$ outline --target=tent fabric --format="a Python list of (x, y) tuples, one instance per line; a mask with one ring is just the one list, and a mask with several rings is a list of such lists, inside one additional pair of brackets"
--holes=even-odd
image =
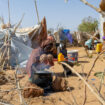
[(30, 39), (27, 33), (21, 33), (23, 34), (19, 33), (16, 33), (16, 37), (19, 38), (17, 39), (26, 45), (30, 47), (32, 46), (31, 40)]
[(65, 29), (63, 30), (62, 31), (62, 32), (65, 37), (66, 40), (67, 38), (72, 45), (73, 40), (72, 37), (72, 35), (70, 34), (70, 30), (66, 29)]
[[(26, 65), (26, 63), (29, 57), (32, 50), (33, 49), (29, 47), (22, 43), (21, 41), (17, 40), (15, 39), (17, 38), (12, 38), (11, 43), (11, 53), (12, 51), (11, 56), (11, 58), (10, 62), (11, 60), (11, 65), (14, 66), (17, 64), (21, 66), (19, 67), (25, 67)], [(13, 61), (13, 59), (14, 59), (14, 60)]]
[(39, 47), (41, 45), (43, 41), (47, 39), (47, 29), (46, 20), (44, 16), (43, 20), (42, 20), (40, 25), (38, 29), (36, 29), (29, 33), (29, 37), (32, 38), (32, 48), (36, 48), (36, 43)]
[(47, 39), (47, 27), (46, 22), (46, 18), (44, 17), (41, 23), (42, 27), (42, 33), (40, 34), (44, 34), (41, 36), (43, 36), (43, 40)]
[(1, 30), (0, 32), (0, 40), (3, 39), (4, 35), (4, 34)]
[(10, 41), (11, 45), (10, 51), (11, 53), (10, 52), (11, 55), (10, 60), (10, 64), (12, 67), (16, 67), (14, 66), (18, 65), (22, 68), (24, 68), (25, 67), (29, 56), (32, 50), (32, 49), (29, 44), (30, 40), (27, 33), (25, 34), (24, 35), (24, 39), (23, 36), (20, 35), (20, 37), (17, 37), (15, 33), (14, 35), (12, 34), (13, 30), (12, 28), (9, 28), (7, 29), (0, 30), (0, 47), (2, 47), (4, 43), (4, 39), (5, 35), (7, 35), (8, 34), (11, 38), (11, 43)]
[(82, 42), (81, 41), (81, 36), (79, 32), (76, 33), (78, 43)]
[(71, 44), (73, 43), (72, 35), (69, 33), (66, 35), (68, 39)]
[(67, 38), (64, 34), (62, 30), (60, 31), (59, 32), (59, 37), (60, 41), (63, 41), (67, 39)]
[(61, 31), (65, 34), (67, 34), (71, 31), (67, 29), (65, 29)]

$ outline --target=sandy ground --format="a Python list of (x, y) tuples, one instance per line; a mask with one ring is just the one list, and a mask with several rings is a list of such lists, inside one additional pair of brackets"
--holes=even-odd
[[(74, 98), (75, 98), (77, 105), (78, 105), (82, 105), (84, 100), (84, 83), (75, 75), (73, 75), (67, 78), (67, 79), (69, 83), (70, 88), (71, 86), (71, 91), (57, 92), (51, 93), (46, 96), (42, 96), (33, 98), (25, 99), (28, 105), (76, 105), (74, 102)], [(76, 48), (68, 48), (68, 50), (74, 49), (78, 49), (79, 53), (79, 61), (78, 65), (75, 65), (74, 68), (78, 73), (82, 73), (80, 74), (85, 78), (83, 74), (84, 71), (85, 76), (88, 73), (96, 57), (96, 54), (94, 54), (92, 58), (87, 58), (83, 48), (78, 48), (74, 47)], [(100, 79), (94, 76), (94, 73), (102, 71), (103, 72), (105, 68), (105, 60), (101, 59), (103, 58), (101, 56), (100, 59), (97, 61), (92, 73), (91, 74), (90, 79), (89, 77), (90, 84), (93, 89), (95, 89), (93, 85), (92, 84), (94, 84), (99, 90), (100, 80)], [(5, 101), (9, 102), (14, 105), (20, 105), (19, 98), (17, 91), (10, 91), (12, 92), (4, 93), (0, 93), (0, 99), (7, 100)], [(87, 89), (87, 101), (85, 105), (101, 105), (99, 101), (97, 99), (89, 89)], [(55, 61), (55, 66), (51, 69), (56, 73), (62, 73), (63, 71), (63, 67), (56, 62)], [(7, 90), (15, 87), (9, 83), (8, 83), (4, 85), (0, 85), (0, 90)], [(27, 83), (28, 78), (27, 74), (24, 78), (22, 78), (20, 82), (21, 86), (25, 86), (26, 81)], [(103, 84), (102, 88), (101, 93), (105, 98), (105, 86)], [(13, 75), (13, 71), (6, 71), (7, 75)], [(73, 95), (75, 97), (73, 98)], [(83, 68), (83, 72), (82, 70)], [(105, 84), (105, 81), (104, 82)]]

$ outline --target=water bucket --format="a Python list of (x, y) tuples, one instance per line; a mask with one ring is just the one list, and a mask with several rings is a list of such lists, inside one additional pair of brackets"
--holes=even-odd
[(71, 51), (67, 51), (68, 61), (70, 62), (74, 62), (72, 63), (77, 62), (78, 62), (78, 50), (73, 50)]
[(58, 62), (64, 61), (64, 55), (61, 53), (59, 53), (58, 56)]
[(99, 53), (102, 51), (102, 43), (98, 43), (96, 47), (96, 52)]

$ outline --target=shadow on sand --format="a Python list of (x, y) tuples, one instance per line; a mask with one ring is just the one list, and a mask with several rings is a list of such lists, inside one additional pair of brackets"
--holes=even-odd
[(78, 63), (89, 63), (89, 61), (78, 61)]

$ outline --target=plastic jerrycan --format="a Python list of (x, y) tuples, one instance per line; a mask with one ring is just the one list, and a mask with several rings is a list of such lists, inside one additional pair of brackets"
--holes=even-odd
[(98, 43), (96, 47), (96, 52), (99, 53), (102, 51), (102, 43)]
[(64, 55), (61, 53), (59, 53), (58, 56), (58, 62), (64, 61)]

